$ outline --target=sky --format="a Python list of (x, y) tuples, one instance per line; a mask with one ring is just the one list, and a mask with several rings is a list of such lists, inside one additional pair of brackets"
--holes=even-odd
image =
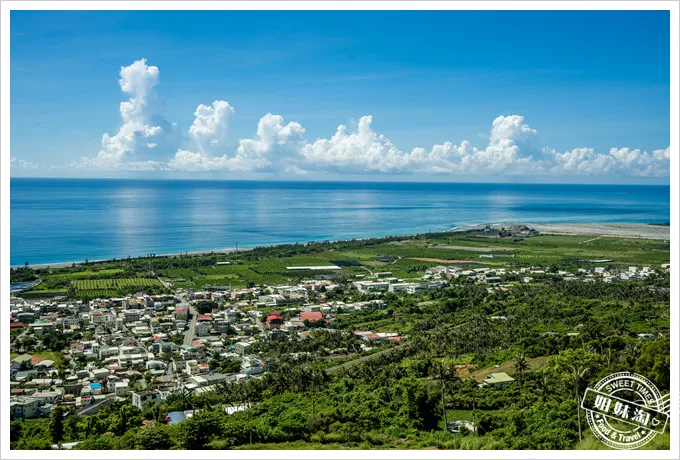
[(10, 16), (11, 170), (12, 177), (119, 177), (229, 179), (498, 181), (503, 182), (668, 183), (670, 164), (670, 19), (668, 11), (435, 11), (328, 11), (239, 12), (221, 11), (138, 12), (12, 11)]

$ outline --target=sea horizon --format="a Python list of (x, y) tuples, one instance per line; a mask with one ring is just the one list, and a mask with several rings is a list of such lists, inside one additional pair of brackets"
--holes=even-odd
[(501, 183), (306, 181), (149, 179), (111, 179), (11, 178), (11, 266), (60, 264), (143, 256), (148, 253), (169, 254), (208, 252), (234, 248), (247, 248), (319, 241), (333, 241), (438, 232), (469, 225), (515, 223), (660, 223), (670, 221), (670, 185), (525, 184)]

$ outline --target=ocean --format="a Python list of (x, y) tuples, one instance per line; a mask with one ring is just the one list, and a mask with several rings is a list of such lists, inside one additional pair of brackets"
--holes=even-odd
[(447, 230), (453, 227), (485, 223), (521, 222), (552, 223), (645, 223), (670, 221), (670, 186), (447, 183), (403, 183), (145, 180), (83, 179), (41, 179), (11, 178), (10, 265), (40, 264), (141, 256), (151, 252), (161, 254), (280, 244), (409, 234)]

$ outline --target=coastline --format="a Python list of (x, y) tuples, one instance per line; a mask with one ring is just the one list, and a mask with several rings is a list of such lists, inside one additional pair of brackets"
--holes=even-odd
[(598, 237), (610, 237), (633, 238), (663, 240), (670, 240), (670, 226), (643, 224), (621, 223), (606, 223), (602, 224), (590, 223), (574, 223), (570, 224), (554, 223), (526, 223), (525, 225), (535, 229), (541, 234), (564, 235), (586, 235)]
[[(184, 255), (194, 256), (199, 255), (208, 255), (216, 253), (225, 254), (237, 252), (236, 249), (231, 248), (229, 249), (220, 249), (196, 251), (187, 251), (179, 253), (172, 253), (156, 254), (156, 256), (163, 257), (168, 257)], [(81, 265), (85, 264), (85, 261), (71, 261), (67, 262), (46, 263), (38, 264), (31, 264), (29, 268), (37, 269), (41, 269), (49, 267), (52, 268), (61, 268), (76, 265)], [(99, 259), (97, 260), (88, 260), (88, 264), (111, 261), (113, 259)], [(238, 248), (238, 252), (243, 252), (252, 250), (255, 248), (249, 247)], [(22, 264), (18, 266), (10, 266), (11, 269), (24, 267)], [(146, 256), (138, 256), (131, 258), (135, 259), (143, 258)], [(125, 258), (119, 258), (115, 260), (124, 260)]]
[[(556, 235), (579, 235), (599, 237), (610, 237), (633, 238), (664, 240), (670, 240), (670, 226), (655, 225), (635, 223), (535, 223), (528, 222), (517, 223), (496, 223), (472, 225), (451, 228), (448, 232), (459, 232), (477, 229), (482, 229), (487, 225), (497, 228), (515, 225), (525, 225), (536, 230), (541, 234)], [(193, 256), (215, 254), (229, 254), (237, 251), (233, 247), (226, 249), (219, 249), (158, 254), (158, 256), (165, 257), (178, 256), (184, 254)], [(30, 265), (31, 268), (41, 269), (46, 268), (61, 268), (73, 265), (83, 265), (85, 261), (71, 261), (65, 262), (34, 264)], [(238, 251), (249, 251), (255, 249), (252, 247), (241, 247)], [(103, 262), (111, 259), (90, 260), (88, 263)], [(21, 266), (11, 266), (10, 268), (20, 268)], [(277, 246), (277, 243), (269, 246)]]

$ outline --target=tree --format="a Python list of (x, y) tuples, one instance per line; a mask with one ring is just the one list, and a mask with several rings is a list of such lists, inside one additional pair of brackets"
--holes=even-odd
[(582, 440), (581, 417), (581, 405), (580, 392), (582, 384), (586, 382), (588, 375), (593, 374), (603, 364), (601, 356), (582, 349), (569, 349), (560, 352), (558, 355), (551, 357), (547, 365), (548, 371), (556, 374), (567, 386), (572, 386), (577, 405), (579, 440)]
[(528, 370), (529, 368), (527, 360), (526, 360), (524, 352), (520, 352), (515, 355), (515, 369), (519, 374), (519, 379), (520, 389), (522, 388), (524, 371)]
[(650, 379), (661, 389), (670, 389), (670, 337), (665, 337), (657, 340), (647, 342), (643, 345), (635, 364), (636, 371)]
[(450, 364), (446, 363), (443, 357), (441, 363), (437, 362), (434, 365), (434, 372), (436, 376), (440, 379), (441, 387), (441, 401), (443, 418), (445, 423), (445, 429), (446, 431), (448, 422), (447, 417), (445, 406), (445, 382), (455, 376), (455, 367)]
[(49, 428), (50, 433), (53, 443), (59, 444), (63, 438), (64, 433), (64, 429), (63, 420), (65, 411), (63, 407), (57, 405), (52, 411), (50, 415)]
[(137, 441), (139, 447), (146, 450), (167, 450), (172, 446), (172, 442), (170, 438), (169, 430), (165, 425), (159, 424), (155, 424), (153, 427), (147, 428), (140, 431)]
[(12, 420), (10, 423), (10, 442), (14, 442), (18, 441), (21, 436), (22, 430), (22, 422), (18, 420)]

